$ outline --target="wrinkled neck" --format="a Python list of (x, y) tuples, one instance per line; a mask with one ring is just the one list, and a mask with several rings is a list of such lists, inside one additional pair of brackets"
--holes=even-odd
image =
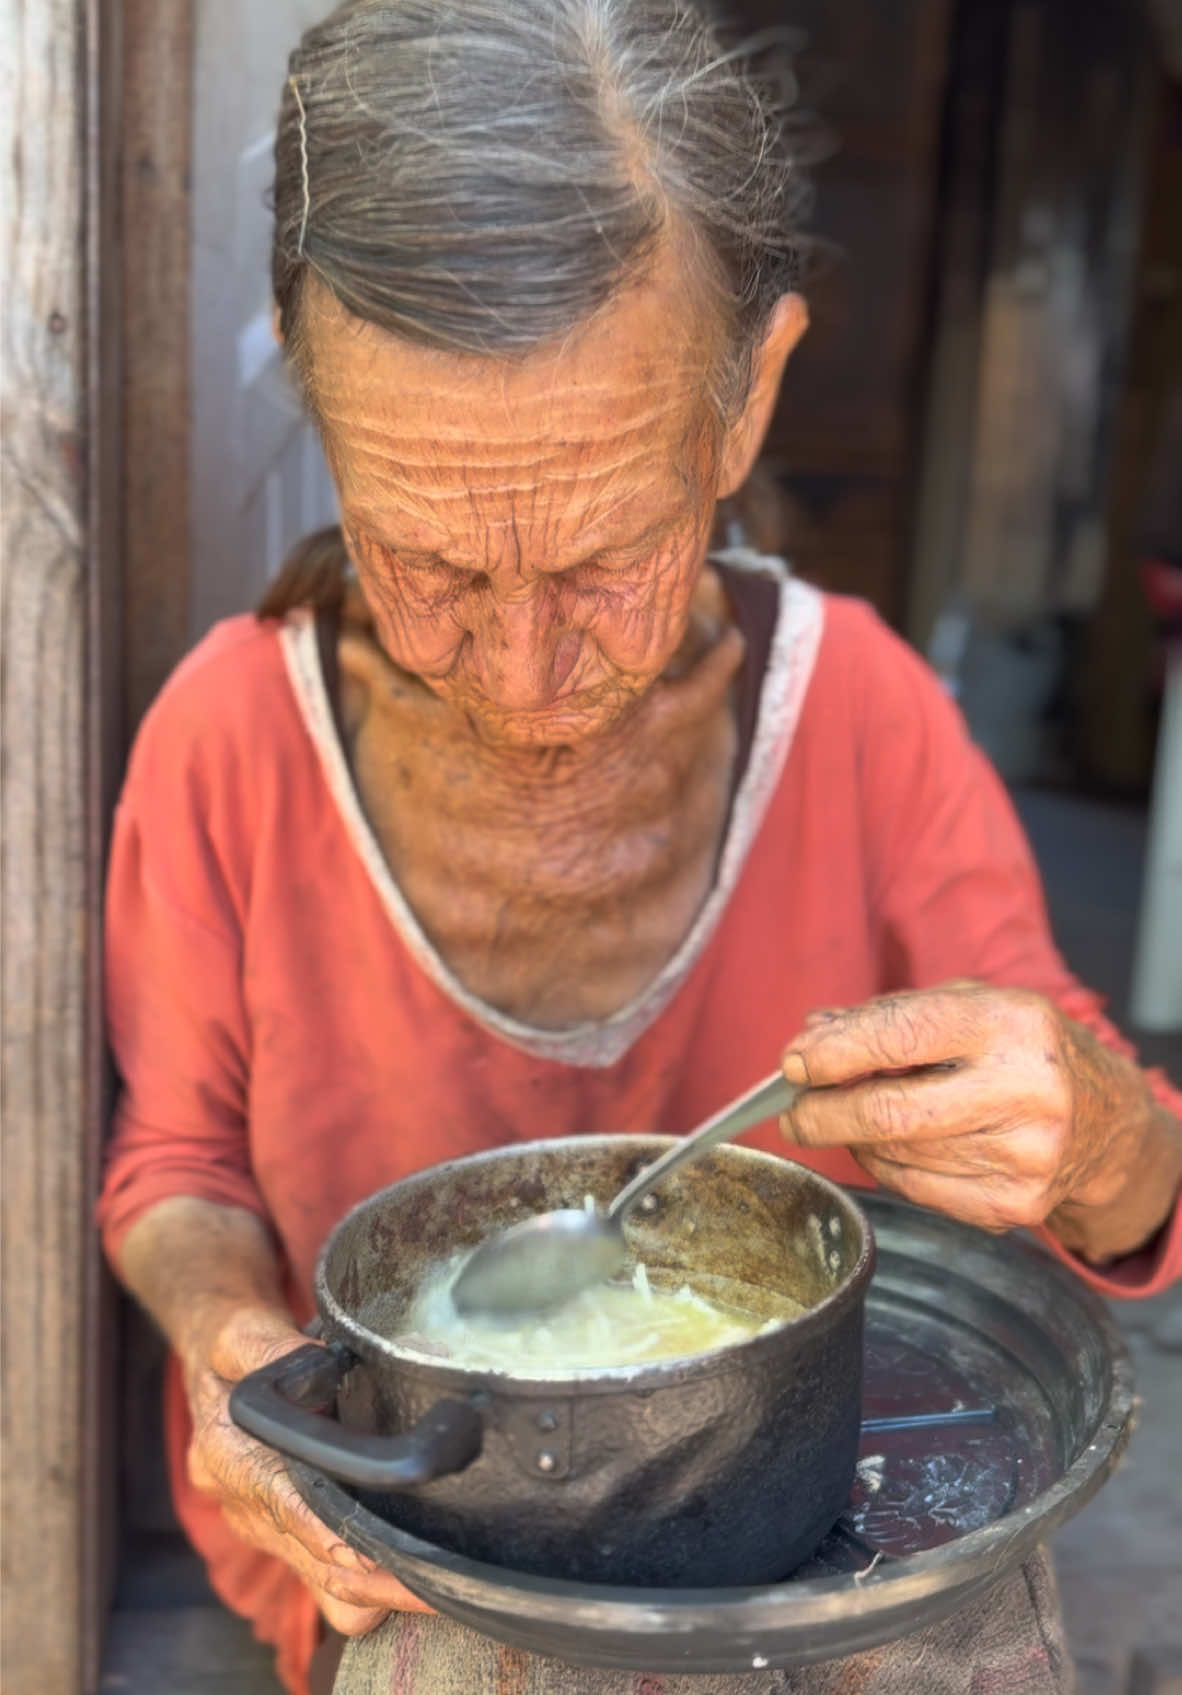
[(630, 698), (593, 735), (552, 744), (515, 743), (490, 736), (487, 727), (458, 704), (436, 694), (427, 683), (398, 667), (379, 645), (372, 624), (355, 610), (347, 617), (338, 648), (347, 734), (365, 720), (371, 732), (382, 721), (409, 729), (479, 791), (525, 801), (582, 787), (596, 794), (649, 758), (658, 743), (691, 757), (694, 744), (709, 739), (720, 713), (729, 711), (745, 649), (726, 596), (713, 570), (705, 571), (679, 646), (662, 674), (643, 691)]

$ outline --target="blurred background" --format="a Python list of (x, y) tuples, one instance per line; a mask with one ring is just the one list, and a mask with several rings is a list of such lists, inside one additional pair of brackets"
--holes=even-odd
[[(1178, 0), (725, 0), (721, 8), (742, 32), (788, 27), (800, 110), (817, 116), (828, 155), (815, 167), (817, 252), (808, 286), (813, 326), (792, 364), (763, 465), (740, 508), (754, 537), (825, 587), (864, 596), (958, 683), (971, 722), (1010, 777), (1144, 800), (1150, 787), (1162, 654), (1137, 569), (1182, 444), (1182, 113)], [(266, 8), (196, 0), (193, 19), (190, 344), (193, 357), (188, 635), (253, 602), (294, 539), (333, 515), (332, 495), (312, 429), (303, 423), (282, 374), (270, 327), (268, 190), (275, 102), (290, 44), (324, 10), (320, 0), (270, 0)]]
[[(750, 485), (720, 515), (721, 536), (789, 556), (801, 574), (831, 590), (863, 596), (932, 660), (1012, 788), (1042, 864), (1059, 945), (1155, 1062), (1182, 1080), (1182, 664), (1182, 593), (1182, 2), (1175, 0), (744, 0), (725, 7), (739, 29), (791, 28), (801, 109), (816, 114), (830, 141), (815, 170), (817, 255), (808, 289), (813, 326), (791, 367), (764, 459)], [(270, 329), (267, 198), (276, 103), (291, 43), (325, 8), (321, 0), (128, 0), (120, 54), (131, 97), (124, 110), (127, 330), (124, 377), (128, 443), (123, 726), (127, 734), (180, 653), (218, 618), (252, 605), (296, 538), (334, 517), (328, 473), (284, 377)], [(1182, 1684), (1182, 1444), (1175, 1407), (1182, 1361), (1182, 1300), (1173, 1295), (1123, 1311), (1145, 1398), (1143, 1428), (1124, 1471), (1057, 1543), (1082, 1695), (1176, 1695)], [(276, 1687), (248, 1632), (219, 1611), (172, 1525), (158, 1444), (158, 1349), (143, 1323), (125, 1312), (118, 1416), (122, 1539), (104, 1689), (264, 1695)]]

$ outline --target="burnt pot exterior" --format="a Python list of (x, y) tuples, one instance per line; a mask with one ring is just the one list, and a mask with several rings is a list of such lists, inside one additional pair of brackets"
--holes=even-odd
[[(853, 1307), (838, 1321), (749, 1367), (689, 1376), (660, 1388), (581, 1396), (491, 1392), (482, 1454), (468, 1469), (413, 1492), (366, 1497), (366, 1504), (405, 1530), (473, 1558), (536, 1573), (595, 1583), (707, 1586), (765, 1583), (781, 1579), (808, 1555), (835, 1521), (848, 1499), (858, 1444), (862, 1345), (862, 1310)], [(344, 1423), (385, 1432), (406, 1429), (452, 1388), (427, 1369), (361, 1362), (347, 1379), (339, 1406)]]
[(860, 1422), (863, 1315), (874, 1255), (869, 1226), (846, 1196), (810, 1171), (747, 1149), (723, 1148), (689, 1171), (635, 1231), (635, 1257), (708, 1286), (710, 1275), (800, 1295), (812, 1308), (770, 1334), (695, 1360), (553, 1382), (461, 1369), (411, 1356), (390, 1343), (388, 1316), (399, 1308), (431, 1258), (539, 1206), (570, 1204), (590, 1192), (604, 1201), (665, 1144), (654, 1138), (610, 1137), (507, 1149), (425, 1173), (366, 1202), (337, 1228), (323, 1255), (317, 1286), (327, 1339), (344, 1344), (356, 1361), (341, 1385), (336, 1410), (349, 1428), (385, 1434), (406, 1430), (442, 1398), (475, 1397), (484, 1427), (482, 1451), (465, 1469), (416, 1489), (362, 1497), (367, 1505), (403, 1529), (477, 1560), (582, 1582), (687, 1586), (755, 1584), (782, 1579), (813, 1550), (845, 1506), (853, 1477)]

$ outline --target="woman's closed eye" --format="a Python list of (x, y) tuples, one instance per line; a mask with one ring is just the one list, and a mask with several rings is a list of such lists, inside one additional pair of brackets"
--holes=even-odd
[[(392, 587), (416, 599), (439, 605), (448, 603), (470, 585), (474, 574), (460, 570), (438, 555), (403, 553), (361, 535), (352, 535), (350, 540), (368, 575), (377, 579), (387, 591)], [(477, 573), (479, 577), (488, 582), (485, 573)]]

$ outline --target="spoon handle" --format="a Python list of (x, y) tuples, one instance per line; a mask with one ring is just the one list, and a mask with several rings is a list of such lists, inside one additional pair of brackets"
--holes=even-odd
[(717, 1143), (737, 1135), (770, 1117), (788, 1111), (802, 1089), (789, 1083), (778, 1071), (729, 1105), (641, 1171), (613, 1200), (606, 1213), (609, 1220), (620, 1223), (639, 1201), (671, 1172), (699, 1157)]

